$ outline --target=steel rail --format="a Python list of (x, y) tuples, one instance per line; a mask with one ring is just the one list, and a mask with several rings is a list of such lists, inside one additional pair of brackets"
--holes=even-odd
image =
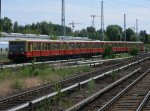
[(150, 97), (150, 91), (149, 91), (139, 106), (136, 110), (137, 111), (143, 111), (141, 110), (145, 107), (144, 106)]
[[(59, 92), (63, 93), (70, 90), (80, 86), (86, 84), (90, 81), (92, 80), (96, 80), (101, 78), (112, 73), (112, 72), (116, 71), (129, 67), (138, 63), (142, 61), (140, 60), (141, 61), (137, 61), (130, 64), (126, 65), (114, 70), (109, 71), (95, 77), (93, 77), (84, 81), (80, 82), (68, 87), (62, 89), (58, 92), (59, 91), (51, 93), (41, 97), (32, 101), (25, 103), (14, 108), (9, 109), (8, 111), (19, 110), (29, 106), (31, 104), (35, 104), (39, 102), (48, 98), (50, 98), (56, 96), (58, 93), (59, 95)], [(143, 58), (142, 62), (144, 60)], [(139, 68), (138, 70), (140, 70)], [(137, 70), (136, 71), (137, 73)]]
[[(90, 80), (97, 79), (101, 77), (102, 77), (102, 75), (98, 75), (98, 76), (90, 78), (90, 79), (83, 81), (79, 83), (63, 89), (60, 91), (63, 92), (71, 89), (76, 87), (80, 85), (82, 85), (90, 81)], [(29, 106), (30, 105), (28, 104), (33, 102), (33, 104), (38, 102), (42, 100), (53, 96), (59, 93), (57, 92), (52, 93), (50, 94), (37, 99), (31, 102), (29, 102), (20, 106), (16, 107), (19, 108), (21, 108), (27, 106), (25, 105)], [(149, 59), (149, 57), (146, 57), (146, 58), (139, 60), (135, 62), (133, 62), (129, 64), (119, 68), (115, 70), (109, 71), (103, 74), (103, 75), (107, 75), (108, 74), (113, 72), (111, 71), (115, 71), (120, 70), (124, 68), (129, 67), (132, 65), (138, 64), (139, 63), (147, 59)], [(32, 93), (30, 92), (35, 93), (33, 92), (37, 90), (38, 89), (35, 90), (26, 92), (24, 93), (23, 94), (26, 95), (29, 93)], [(19, 95), (14, 96), (14, 98), (18, 96), (21, 96), (22, 94), (17, 94)], [(7, 99), (12, 99), (13, 97), (11, 98), (11, 97)]]
[(98, 110), (96, 111), (103, 111), (107, 109), (107, 107), (108, 107), (116, 101), (124, 94), (126, 93), (124, 92), (126, 92), (137, 83), (146, 75), (150, 72), (150, 69), (149, 69), (145, 72), (138, 78), (132, 83), (118, 94), (112, 99), (108, 102), (102, 107)]
[(132, 72), (128, 75), (120, 79), (108, 86), (101, 90), (95, 94), (84, 100), (77, 104), (66, 110), (67, 111), (72, 111), (77, 110), (84, 106), (88, 103), (92, 101), (93, 100), (106, 92), (119, 84), (126, 80), (132, 76), (142, 68), (139, 68), (137, 69), (136, 70)]
[[(89, 60), (91, 59), (85, 61), (84, 59), (83, 62), (77, 59), (73, 59), (73, 62), (71, 59), (70, 61), (66, 60), (52, 61), (41, 62), (37, 62), (33, 63), (36, 65), (45, 64), (52, 64), (53, 65), (61, 63), (61, 64), (66, 63), (71, 64), (75, 64), (77, 65), (72, 65), (72, 67), (84, 66), (87, 65), (91, 66), (92, 65), (97, 65), (95, 64), (99, 65), (105, 62), (115, 61), (119, 60), (117, 61), (121, 60), (128, 59), (131, 57), (128, 57), (124, 58), (118, 58), (114, 59), (102, 60), (96, 60), (95, 58), (95, 62), (93, 58), (93, 60)], [(23, 63), (19, 64), (15, 64), (3, 65), (1, 63), (0, 69), (14, 68), (19, 67), (30, 66), (33, 64), (31, 63)], [(64, 67), (59, 67), (62, 68), (66, 68)], [(65, 66), (68, 67), (70, 66)]]

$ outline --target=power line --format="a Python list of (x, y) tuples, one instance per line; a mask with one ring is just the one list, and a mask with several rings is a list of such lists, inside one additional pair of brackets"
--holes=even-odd
[[(129, 14), (130, 13), (130, 14), (134, 14), (134, 18), (136, 14), (137, 16), (141, 16), (141, 17), (147, 17), (147, 18), (150, 18), (150, 16), (141, 14), (141, 13), (139, 14), (139, 12), (138, 13), (131, 12), (131, 10), (130, 11), (124, 10), (124, 9), (120, 8), (120, 6), (117, 6), (116, 4), (115, 5), (112, 5), (113, 4), (107, 1), (107, 2), (105, 1), (105, 3), (109, 4), (111, 7), (118, 9), (120, 9), (116, 11), (124, 12), (124, 13), (128, 13)], [(132, 17), (133, 15), (131, 15)], [(113, 2), (114, 3), (114, 2)]]
[(142, 6), (138, 4), (135, 4), (127, 2), (114, 0), (111, 0), (111, 2), (113, 2), (124, 5), (133, 6), (131, 7), (135, 6), (133, 7), (139, 7), (149, 9), (149, 7)]

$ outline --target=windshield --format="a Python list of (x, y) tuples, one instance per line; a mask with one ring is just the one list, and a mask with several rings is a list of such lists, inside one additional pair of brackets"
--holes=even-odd
[(11, 51), (15, 51), (20, 52), (25, 51), (25, 42), (10, 42), (9, 47), (10, 52)]

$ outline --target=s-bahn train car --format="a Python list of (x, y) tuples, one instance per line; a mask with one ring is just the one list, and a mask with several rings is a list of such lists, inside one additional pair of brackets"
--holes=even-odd
[(11, 61), (18, 62), (22, 62), (29, 61), (35, 59), (39, 61), (44, 60), (49, 60), (54, 58), (58, 59), (61, 58), (79, 56), (90, 56), (103, 53), (104, 50), (106, 46), (111, 46), (113, 47), (113, 51), (117, 53), (122, 52), (128, 52), (131, 48), (135, 47), (141, 51), (143, 51), (143, 42), (131, 42), (113, 41), (72, 41), (67, 41), (49, 40), (41, 40), (37, 41), (33, 40), (16, 40), (14, 41), (9, 41), (9, 52), (8, 57)]

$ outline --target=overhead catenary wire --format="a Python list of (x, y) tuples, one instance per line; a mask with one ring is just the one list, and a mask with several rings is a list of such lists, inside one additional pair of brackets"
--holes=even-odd
[(114, 2), (118, 4), (125, 5), (133, 7), (139, 7), (137, 8), (141, 7), (139, 8), (144, 8), (149, 10), (150, 8), (148, 7), (146, 7), (140, 4), (139, 6), (139, 4), (135, 4), (123, 1), (114, 0), (110, 0), (108, 1)]
[[(111, 2), (105, 1), (105, 3), (114, 8), (119, 9), (118, 11), (123, 12), (121, 13), (134, 14), (132, 16), (136, 17), (134, 16), (136, 15), (142, 17), (150, 18), (150, 16), (149, 15), (145, 15), (138, 12), (139, 13), (132, 12), (132, 10), (128, 11), (122, 8), (119, 8), (121, 7), (117, 5), (119, 4), (114, 3), (116, 2), (110, 1)], [(113, 3), (113, 4), (112, 5), (112, 3)], [(114, 6), (114, 4), (115, 4), (115, 5)]]

